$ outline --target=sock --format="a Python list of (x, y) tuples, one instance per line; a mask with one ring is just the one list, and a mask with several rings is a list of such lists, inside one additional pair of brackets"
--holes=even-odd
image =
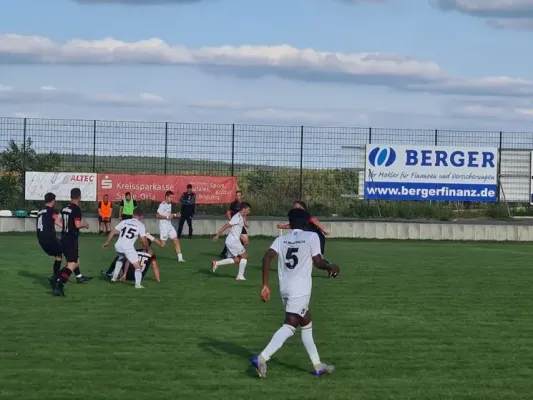
[(245, 272), (247, 263), (247, 259), (243, 259), (245, 258), (241, 259), (239, 263), (239, 267), (238, 276), (240, 277), (244, 277)]
[(118, 279), (118, 276), (121, 270), (123, 265), (123, 261), (119, 259), (119, 260), (116, 261), (115, 266), (112, 277), (113, 282), (114, 281)]
[(314, 342), (312, 330), (312, 321), (309, 324), (301, 328), (301, 338), (305, 348), (310, 358), (313, 365), (314, 366), (321, 364), (321, 363), (317, 348)]
[(295, 328), (289, 325), (285, 324), (277, 331), (276, 331), (271, 340), (268, 344), (266, 348), (261, 352), (260, 356), (265, 362), (270, 360), (273, 355), (282, 347), (286, 340), (293, 336), (296, 330)]
[(77, 278), (81, 278), (83, 276), (81, 272), (79, 267), (76, 267), (73, 272), (74, 272), (74, 273), (76, 277)]
[(53, 266), (53, 276), (57, 278), (59, 272), (61, 268), (61, 261), (56, 261), (55, 259)]
[(218, 267), (224, 265), (234, 264), (234, 260), (232, 258), (228, 258), (226, 259), (225, 259), (217, 261), (215, 265)]
[(183, 258), (182, 253), (178, 253), (177, 256), (179, 261), (183, 261)]
[(57, 289), (62, 289), (67, 283), (72, 273), (72, 271), (66, 267), (64, 267), (64, 268), (60, 270), (58, 276), (56, 286)]
[(142, 273), (141, 269), (135, 269), (134, 275), (135, 277), (135, 286), (141, 286), (142, 277)]

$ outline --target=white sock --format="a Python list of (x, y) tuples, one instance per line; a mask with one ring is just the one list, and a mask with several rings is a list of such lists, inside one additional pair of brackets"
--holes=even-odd
[(302, 341), (307, 352), (310, 358), (313, 365), (314, 366), (321, 364), (321, 363), (317, 348), (314, 342), (312, 330), (312, 321), (308, 325), (301, 328), (301, 335)]
[(76, 278), (81, 278), (83, 276), (80, 272), (80, 274), (76, 275)]
[(182, 261), (183, 259), (182, 253), (178, 253), (177, 256), (179, 261)]
[(219, 266), (225, 265), (234, 264), (234, 260), (232, 258), (229, 258), (225, 259), (217, 261), (215, 265), (218, 267)]
[(113, 272), (112, 279), (112, 280), (116, 280), (117, 279), (120, 272), (122, 268), (123, 264), (122, 260), (117, 260), (115, 264), (115, 268)]
[(286, 340), (287, 340), (295, 334), (296, 329), (290, 325), (284, 324), (281, 328), (276, 331), (271, 340), (268, 344), (266, 348), (261, 352), (260, 357), (265, 361), (269, 361), (274, 354), (282, 347)]
[(139, 286), (141, 285), (142, 277), (142, 270), (140, 269), (135, 269), (134, 275), (135, 277), (135, 286)]
[(245, 258), (241, 259), (239, 263), (239, 267), (238, 276), (240, 277), (244, 277), (245, 272), (247, 263), (247, 259), (243, 259)]

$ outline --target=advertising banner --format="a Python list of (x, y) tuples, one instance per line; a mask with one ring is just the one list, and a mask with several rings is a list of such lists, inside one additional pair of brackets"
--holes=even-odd
[(370, 145), (366, 145), (365, 180), (365, 199), (382, 200), (454, 201), (491, 202), (497, 202), (498, 172), (498, 148), (480, 148), (444, 146)]
[(80, 188), (82, 195), (82, 201), (96, 201), (97, 187), (97, 174), (93, 173), (63, 172), (37, 172), (31, 171), (25, 173), (25, 200), (43, 200), (46, 193), (51, 192), (55, 194), (58, 201), (70, 201), (70, 190), (74, 188)]
[(220, 204), (232, 202), (235, 198), (235, 192), (237, 189), (237, 182), (236, 177), (207, 176), (165, 175), (120, 174), (98, 174), (97, 184), (98, 192), (98, 198), (101, 199), (106, 193), (111, 201), (120, 201), (124, 196), (126, 192), (130, 192), (135, 200), (142, 201), (163, 201), (165, 196), (165, 192), (169, 190), (174, 192), (175, 202), (179, 201), (179, 198), (186, 189), (187, 184), (192, 184), (193, 190), (196, 194), (196, 204)]

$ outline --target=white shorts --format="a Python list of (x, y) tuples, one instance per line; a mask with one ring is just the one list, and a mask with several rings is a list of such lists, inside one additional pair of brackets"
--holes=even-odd
[(228, 241), (225, 243), (227, 250), (227, 257), (232, 258), (239, 256), (247, 252), (241, 242)]
[(139, 262), (139, 259), (138, 254), (135, 248), (134, 247), (130, 248), (126, 248), (126, 249), (118, 247), (115, 247), (116, 252), (119, 257), (119, 259), (127, 259), (132, 265)]
[(177, 233), (173, 225), (169, 224), (168, 226), (160, 227), (160, 239), (165, 242), (170, 238), (172, 240), (177, 238)]
[(302, 296), (298, 297), (282, 297), (283, 305), (284, 303), (285, 312), (298, 315), (302, 317), (306, 314), (309, 309), (310, 296)]

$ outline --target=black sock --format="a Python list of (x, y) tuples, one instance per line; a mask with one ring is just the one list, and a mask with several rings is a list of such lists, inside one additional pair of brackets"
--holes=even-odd
[(55, 260), (53, 266), (53, 277), (56, 277), (57, 279), (57, 276), (61, 268), (61, 261), (59, 261)]
[(79, 267), (76, 267), (73, 272), (74, 272), (75, 276), (77, 276), (81, 275), (81, 272)]
[(72, 273), (72, 271), (66, 267), (64, 267), (64, 268), (60, 270), (59, 275), (57, 279), (57, 283), (56, 288), (61, 289), (66, 285)]

